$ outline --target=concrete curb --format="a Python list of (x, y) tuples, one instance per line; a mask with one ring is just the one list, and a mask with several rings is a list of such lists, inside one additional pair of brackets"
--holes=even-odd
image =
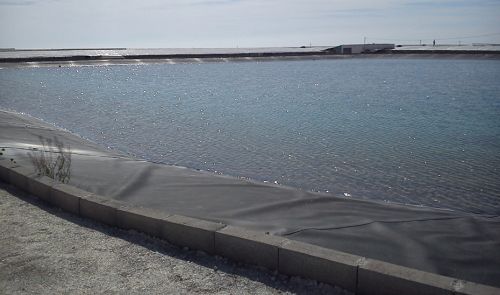
[(162, 221), (172, 215), (152, 210), (145, 208), (126, 205), (118, 208), (116, 212), (116, 226), (123, 229), (141, 231), (149, 235), (160, 238), (162, 237)]
[(80, 206), (81, 198), (85, 197), (90, 196), (90, 193), (68, 185), (59, 183), (53, 183), (49, 192), (49, 203), (71, 213), (78, 215), (81, 214), (80, 210)]
[(341, 287), (358, 294), (428, 294), (487, 295), (500, 294), (500, 288), (483, 285), (400, 266), (329, 249), (280, 237), (214, 222), (178, 215), (172, 215), (105, 198), (66, 184), (58, 183), (47, 177), (41, 177), (32, 171), (5, 159), (0, 159), (0, 180), (13, 185), (53, 205), (71, 213), (110, 225), (125, 229), (132, 229), (161, 238), (179, 246), (185, 246), (212, 254), (218, 254), (236, 261), (262, 266), (289, 275), (306, 277)]
[(186, 246), (193, 249), (203, 250), (208, 253), (213, 254), (215, 251), (215, 234), (217, 231), (226, 226), (224, 224), (211, 222), (189, 217), (177, 215), (173, 215), (163, 220), (162, 225), (162, 233), (161, 237), (173, 244), (181, 246)]
[(269, 269), (278, 270), (279, 262), (279, 246), (288, 240), (281, 237), (269, 235), (263, 233), (251, 231), (241, 228), (227, 225), (226, 227), (215, 232), (215, 249), (217, 254), (235, 260), (265, 267)]
[(279, 250), (279, 271), (286, 274), (307, 277), (313, 277), (318, 280), (331, 284), (337, 285), (347, 290), (356, 291), (357, 287), (357, 275), (358, 265), (363, 261), (362, 257), (324, 248), (317, 246), (292, 240), (288, 240), (286, 243), (282, 244)]

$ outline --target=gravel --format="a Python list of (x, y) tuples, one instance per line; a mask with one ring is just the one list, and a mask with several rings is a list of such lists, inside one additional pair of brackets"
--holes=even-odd
[(60, 293), (83, 294), (100, 293), (155, 294), (160, 293), (191, 294), (351, 294), (336, 287), (310, 280), (286, 276), (263, 269), (235, 263), (224, 258), (174, 246), (165, 242), (134, 231), (126, 231), (106, 226), (66, 213), (48, 205), (12, 187), (0, 182), (0, 294), (49, 294)]

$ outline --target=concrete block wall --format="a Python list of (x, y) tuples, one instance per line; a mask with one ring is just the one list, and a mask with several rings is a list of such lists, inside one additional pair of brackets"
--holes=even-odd
[(36, 176), (28, 178), (27, 192), (33, 195), (46, 202), (50, 203), (50, 199), (52, 188), (56, 183), (54, 180), (46, 176)]
[(27, 191), (28, 182), (28, 178), (29, 180), (31, 176), (35, 175), (35, 172), (24, 167), (17, 165), (11, 167), (9, 172), (8, 175), (9, 182), (13, 185), (17, 187), (22, 188)]
[(279, 262), (279, 246), (284, 243), (287, 239), (276, 236), (273, 236), (258, 232), (250, 231), (242, 228), (231, 226), (227, 226), (215, 232), (215, 250), (217, 254), (228, 258), (246, 263), (253, 264), (265, 267), (269, 269), (277, 270)]
[(77, 215), (80, 214), (80, 205), (81, 199), (91, 195), (91, 193), (82, 190), (65, 184), (54, 182), (51, 187), (49, 191), (49, 198), (48, 202), (53, 205), (59, 207), (64, 210)]
[(336, 251), (305, 243), (289, 240), (288, 242), (281, 245), (279, 259), (279, 271), (286, 274), (307, 277), (313, 277), (320, 281), (339, 286), (348, 290), (356, 290), (358, 265), (362, 262), (364, 258), (358, 256)]
[(91, 194), (84, 196), (77, 196), (79, 199), (79, 214), (84, 217), (103, 223), (110, 226), (117, 226), (117, 209), (125, 204), (109, 199), (103, 197), (98, 195)]
[(190, 248), (204, 251), (211, 254), (215, 253), (215, 233), (226, 225), (189, 217), (177, 215), (173, 215), (164, 219), (162, 226), (162, 233), (161, 237), (173, 244), (181, 246), (186, 246)]
[(129, 230), (130, 229), (143, 232), (149, 235), (156, 237), (161, 237), (162, 231), (163, 220), (172, 215), (165, 213), (156, 211), (145, 208), (133, 206), (129, 206), (125, 205), (118, 208), (116, 212), (116, 226), (120, 228)]
[(66, 184), (61, 184), (47, 177), (41, 177), (29, 169), (20, 166), (6, 159), (0, 159), (0, 180), (13, 185), (39, 198), (44, 201), (74, 214), (124, 229), (132, 229), (161, 238), (179, 246), (185, 246), (212, 254), (217, 254), (241, 262), (265, 267), (287, 275), (300, 276), (339, 286), (347, 290), (360, 294), (428, 294), (487, 295), (500, 294), (500, 289), (392, 264), (292, 240), (246, 229), (190, 217), (170, 214), (136, 206), (102, 197)]

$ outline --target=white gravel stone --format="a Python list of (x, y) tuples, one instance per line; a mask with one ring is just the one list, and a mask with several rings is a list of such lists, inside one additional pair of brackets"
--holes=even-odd
[(350, 294), (338, 288), (308, 280), (279, 275), (275, 273), (231, 262), (224, 258), (211, 256), (187, 249), (183, 250), (160, 240), (132, 231), (125, 231), (103, 225), (63, 212), (0, 182), (0, 294), (58, 294), (62, 293), (81, 294), (105, 293), (150, 294), (294, 294)]

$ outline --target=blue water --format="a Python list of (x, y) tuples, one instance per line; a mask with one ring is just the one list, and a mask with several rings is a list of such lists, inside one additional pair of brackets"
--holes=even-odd
[(445, 208), (477, 213), (500, 214), (500, 60), (350, 59), (195, 64), (6, 69), (0, 70), (0, 107), (27, 113), (58, 125), (96, 142), (149, 160), (293, 186), (303, 189), (326, 192), (342, 196)]

